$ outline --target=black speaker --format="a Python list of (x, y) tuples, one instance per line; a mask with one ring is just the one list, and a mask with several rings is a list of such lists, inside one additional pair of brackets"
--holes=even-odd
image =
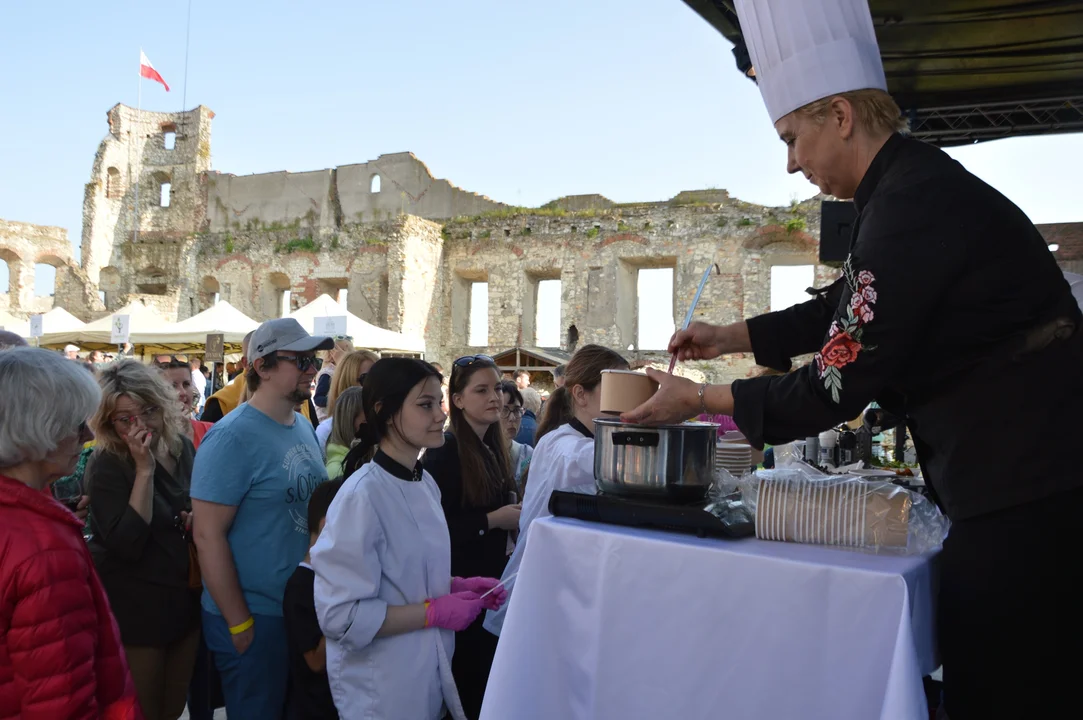
[(822, 265), (840, 266), (848, 257), (852, 231), (857, 218), (856, 210), (853, 203), (849, 201), (822, 201), (821, 206), (821, 221), (819, 258)]

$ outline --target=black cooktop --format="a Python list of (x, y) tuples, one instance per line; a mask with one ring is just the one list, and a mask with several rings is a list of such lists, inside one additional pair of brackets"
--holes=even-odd
[(584, 485), (564, 491), (558, 490), (550, 494), (549, 509), (554, 516), (633, 527), (642, 527), (694, 534), (700, 537), (714, 537), (737, 538), (754, 535), (754, 516), (750, 508), (740, 500), (739, 493), (713, 500), (704, 499), (694, 504), (673, 504), (647, 498), (627, 498), (598, 492), (593, 485)]

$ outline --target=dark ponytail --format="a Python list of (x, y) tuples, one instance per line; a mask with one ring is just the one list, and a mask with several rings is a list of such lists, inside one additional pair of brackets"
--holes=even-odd
[(550, 432), (567, 423), (574, 417), (574, 411), (571, 392), (576, 385), (582, 386), (586, 391), (592, 391), (600, 383), (602, 370), (611, 369), (628, 369), (628, 363), (619, 353), (599, 345), (589, 343), (575, 352), (565, 369), (565, 385), (552, 392), (546, 406), (536, 432), (536, 442)]
[(366, 420), (358, 431), (358, 440), (349, 451), (343, 463), (344, 476), (349, 477), (375, 454), (380, 442), (389, 435), (390, 429), (403, 406), (411, 390), (430, 376), (442, 380), (442, 375), (427, 362), (411, 358), (385, 358), (376, 362), (365, 376), (362, 388), (362, 404)]

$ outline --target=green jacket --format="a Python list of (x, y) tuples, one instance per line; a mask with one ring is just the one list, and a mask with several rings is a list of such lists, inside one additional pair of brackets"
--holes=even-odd
[(350, 449), (344, 446), (328, 442), (326, 446), (326, 461), (325, 466), (329, 480), (333, 480), (342, 475), (344, 461)]

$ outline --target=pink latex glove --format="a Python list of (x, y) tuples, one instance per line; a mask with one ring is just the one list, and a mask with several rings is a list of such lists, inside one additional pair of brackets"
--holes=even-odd
[[(494, 578), (477, 576), (468, 578), (453, 577), (451, 581), (451, 592), (470, 591), (477, 593), (479, 597), (500, 584), (499, 579)], [(507, 600), (507, 590), (501, 586), (481, 599), (483, 607), (488, 610), (498, 610)]]
[(437, 627), (452, 630), (458, 632), (466, 629), (477, 617), (484, 607), (477, 593), (470, 591), (453, 592), (453, 593), (430, 600), (426, 612), (426, 627)]

